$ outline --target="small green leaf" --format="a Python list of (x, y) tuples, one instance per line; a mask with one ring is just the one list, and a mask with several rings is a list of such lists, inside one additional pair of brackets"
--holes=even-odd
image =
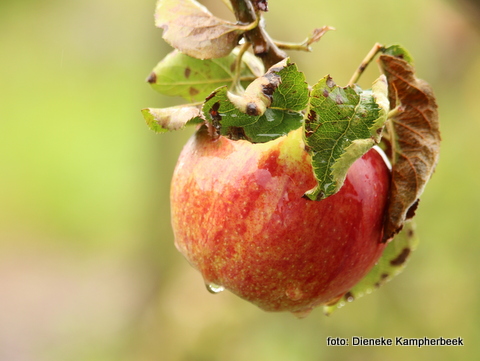
[(200, 109), (195, 106), (182, 105), (180, 106), (165, 108), (147, 108), (142, 110), (142, 113), (149, 127), (154, 131), (158, 133), (164, 133), (164, 132), (182, 129), (187, 125), (192, 124), (196, 124), (204, 121), (200, 117)]
[(411, 253), (416, 249), (418, 242), (418, 238), (415, 233), (415, 226), (412, 220), (405, 222), (403, 230), (390, 242), (387, 245), (381, 257), (377, 263), (364, 278), (334, 304), (324, 306), (324, 312), (328, 315), (346, 304), (346, 302), (351, 302), (356, 299), (370, 293), (377, 288), (389, 281), (404, 269)]
[[(155, 90), (164, 95), (173, 96), (180, 96), (192, 102), (203, 100), (215, 89), (223, 85), (231, 86), (235, 76), (235, 69), (234, 67), (238, 51), (235, 51), (231, 54), (223, 58), (206, 60), (200, 60), (181, 53), (177, 51), (173, 51), (157, 64), (150, 75), (147, 80)], [(245, 87), (257, 77), (264, 73), (262, 62), (252, 54), (247, 52), (242, 57), (240, 79)]]
[(228, 92), (226, 88), (219, 88), (207, 98), (203, 108), (204, 117), (215, 127), (220, 134), (228, 136), (233, 139), (247, 139), (252, 142), (266, 142), (287, 134), (289, 132), (300, 127), (303, 120), (302, 111), (308, 103), (308, 87), (303, 73), (299, 72), (295, 64), (286, 59), (269, 69), (267, 73), (250, 84), (242, 95), (238, 95)]
[(408, 64), (413, 64), (413, 58), (409, 52), (404, 48), (400, 45), (392, 45), (383, 49), (382, 52), (383, 54), (388, 55), (405, 60)]
[(318, 183), (316, 187), (306, 192), (305, 196), (312, 200), (320, 200), (337, 192), (342, 186), (349, 168), (353, 162), (364, 154), (374, 145), (380, 141), (382, 131), (389, 107), (387, 96), (387, 84), (384, 76), (380, 77), (373, 85), (371, 90), (364, 91), (357, 87), (340, 87), (335, 84), (331, 77), (327, 76), (315, 85), (311, 91), (310, 102), (305, 116), (304, 127), (305, 142), (312, 157), (312, 166)]
[(157, 27), (164, 29), (163, 38), (172, 46), (183, 53), (199, 59), (207, 59), (224, 57), (228, 55), (238, 43), (241, 34), (245, 32), (245, 27), (218, 18), (214, 16), (202, 5), (194, 0), (158, 0), (155, 14), (155, 23)]

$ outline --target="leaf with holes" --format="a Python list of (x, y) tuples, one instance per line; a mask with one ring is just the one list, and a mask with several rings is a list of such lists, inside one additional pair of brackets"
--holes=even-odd
[(338, 87), (330, 76), (326, 76), (313, 87), (305, 117), (304, 128), (305, 143), (312, 158), (314, 173), (318, 183), (316, 187), (306, 192), (305, 196), (312, 200), (320, 200), (336, 193), (342, 186), (349, 168), (353, 162), (364, 154), (380, 140), (382, 131), (388, 110), (387, 88), (386, 81), (383, 76), (373, 83), (372, 90), (364, 91), (357, 87)]
[(401, 47), (397, 46), (385, 49), (385, 54), (380, 56), (379, 63), (388, 80), (390, 105), (393, 110), (389, 119), (383, 140), (386, 147), (387, 154), (391, 160), (392, 166), (392, 187), (385, 228), (385, 240), (389, 239), (402, 229), (403, 224), (406, 219), (413, 217), (419, 198), (432, 175), (438, 161), (441, 141), (438, 118), (437, 104), (431, 87), (423, 80), (416, 78), (414, 69), (411, 63), (411, 59)]

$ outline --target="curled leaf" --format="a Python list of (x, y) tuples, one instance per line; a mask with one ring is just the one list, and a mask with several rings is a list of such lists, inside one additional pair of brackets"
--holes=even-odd
[(321, 28), (315, 28), (312, 33), (307, 39), (304, 44), (308, 47), (312, 44), (319, 41), (327, 31), (335, 30), (336, 29), (330, 26), (324, 26)]
[(238, 43), (240, 36), (248, 29), (243, 26), (232, 23), (218, 18), (213, 15), (202, 5), (194, 0), (158, 0), (155, 14), (155, 22), (156, 26), (164, 30), (163, 37), (171, 46), (188, 55), (200, 59), (207, 59), (224, 57), (228, 55)]
[(380, 259), (364, 278), (350, 290), (338, 299), (324, 307), (324, 313), (328, 315), (344, 305), (348, 302), (351, 302), (358, 298), (370, 293), (392, 279), (404, 269), (411, 254), (416, 248), (418, 243), (418, 238), (415, 232), (415, 226), (412, 219), (405, 223), (403, 230), (395, 237), (395, 241), (387, 244)]
[[(235, 78), (235, 65), (238, 52), (236, 48), (232, 53), (225, 57), (216, 59), (200, 60), (181, 53), (175, 50), (167, 55), (163, 60), (158, 63), (149, 76), (147, 80), (154, 89), (163, 95), (174, 96), (180, 96), (189, 101), (194, 102), (203, 100), (216, 88), (225, 84), (230, 87)], [(250, 53), (246, 52), (242, 57), (240, 73), (240, 80), (245, 87), (257, 77), (264, 73), (263, 65), (260, 60)]]
[(364, 91), (357, 87), (338, 87), (330, 76), (326, 76), (315, 85), (311, 91), (310, 102), (305, 115), (304, 126), (304, 137), (307, 148), (312, 157), (312, 166), (318, 183), (316, 187), (306, 192), (305, 197), (314, 200), (320, 200), (336, 193), (342, 186), (349, 168), (353, 162), (364, 154), (379, 141), (388, 110), (387, 89), (385, 77), (381, 77), (373, 84), (372, 89)]
[(203, 106), (203, 113), (205, 118), (215, 129), (220, 134), (225, 135), (233, 139), (247, 139), (253, 142), (265, 142), (286, 134), (290, 131), (300, 127), (303, 117), (302, 111), (308, 102), (308, 90), (304, 74), (299, 72), (295, 64), (286, 59), (271, 67), (262, 77), (257, 79), (248, 86), (244, 93), (240, 95), (231, 93), (224, 87), (218, 89), (209, 96)]
[(199, 108), (195, 106), (187, 106), (184, 105), (180, 106), (165, 108), (148, 108), (141, 110), (149, 128), (158, 133), (162, 133), (170, 131), (183, 129), (186, 125), (200, 123), (204, 120), (200, 118), (201, 113)]
[(399, 46), (394, 48), (387, 48), (386, 53), (380, 56), (379, 63), (388, 80), (390, 105), (393, 110), (387, 124), (384, 140), (392, 166), (392, 186), (384, 233), (384, 241), (389, 240), (402, 229), (405, 220), (413, 216), (420, 196), (433, 173), (438, 160), (441, 140), (439, 127), (437, 106), (433, 92), (430, 86), (423, 80), (416, 78), (414, 68), (409, 62), (411, 58), (406, 56)]

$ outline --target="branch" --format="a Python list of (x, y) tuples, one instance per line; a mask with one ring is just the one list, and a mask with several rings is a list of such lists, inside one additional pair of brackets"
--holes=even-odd
[[(261, 58), (264, 64), (267, 69), (287, 57), (286, 53), (285, 53), (277, 47), (273, 41), (266, 32), (261, 24), (253, 29), (246, 32), (245, 34), (246, 40), (252, 44), (252, 48), (255, 55)], [(231, 2), (237, 21), (242, 24), (250, 24), (255, 22), (260, 15), (260, 12), (256, 13), (254, 8), (250, 0), (231, 0)]]

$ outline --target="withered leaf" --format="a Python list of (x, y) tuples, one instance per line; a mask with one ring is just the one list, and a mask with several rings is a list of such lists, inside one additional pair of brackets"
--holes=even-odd
[(384, 242), (394, 237), (402, 228), (405, 220), (412, 217), (417, 206), (419, 198), (432, 175), (438, 161), (441, 140), (439, 126), (437, 104), (432, 90), (428, 83), (416, 77), (414, 68), (405, 58), (401, 52), (382, 54), (379, 58), (379, 63), (388, 80), (390, 105), (393, 110), (387, 122), (383, 140), (386, 146), (388, 155), (392, 163), (392, 180), (391, 191), (384, 232)]
[(308, 37), (305, 43), (307, 46), (308, 47), (314, 43), (319, 41), (328, 31), (335, 30), (335, 28), (328, 26), (324, 26), (321, 28), (316, 28), (314, 29), (312, 34)]
[(240, 36), (245, 31), (245, 27), (218, 18), (212, 15), (205, 7), (194, 0), (158, 0), (155, 14), (155, 22), (156, 26), (164, 30), (163, 37), (169, 44), (183, 53), (199, 59), (207, 59), (224, 57), (228, 55), (237, 44)]

